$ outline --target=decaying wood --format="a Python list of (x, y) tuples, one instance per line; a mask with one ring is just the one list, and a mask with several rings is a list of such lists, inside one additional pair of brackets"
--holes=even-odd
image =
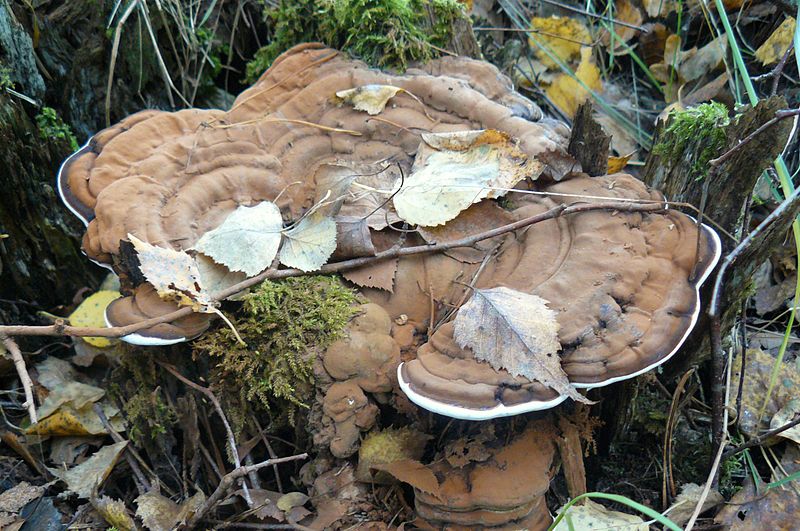
[(591, 101), (589, 100), (580, 105), (575, 116), (568, 146), (568, 152), (580, 162), (584, 172), (591, 176), (597, 176), (606, 175), (608, 168), (608, 159), (611, 137), (605, 133), (599, 123), (593, 118)]
[[(644, 182), (662, 191), (668, 200), (686, 202), (698, 205), (703, 204), (704, 186), (706, 195), (704, 216), (715, 221), (725, 230), (734, 235), (741, 234), (748, 202), (758, 178), (783, 150), (791, 130), (791, 120), (782, 120), (773, 127), (756, 136), (753, 141), (744, 146), (719, 167), (716, 178), (697, 180), (686, 160), (694, 160), (705, 146), (700, 142), (689, 143), (683, 156), (673, 162), (658, 154), (651, 154), (647, 161), (643, 175)], [(786, 236), (793, 216), (789, 212), (786, 219), (776, 223), (740, 258), (722, 293), (722, 306), (721, 333), (723, 337), (732, 326), (748, 287), (749, 281), (755, 269), (763, 263)], [(745, 111), (727, 128), (725, 152), (736, 146), (739, 142), (775, 116), (776, 112), (787, 107), (783, 97), (772, 97)], [(685, 372), (691, 366), (709, 357), (708, 318), (701, 312), (701, 320), (682, 349), (682, 353), (664, 367), (667, 377), (674, 377)], [(723, 238), (723, 256), (735, 246), (735, 242)], [(704, 290), (702, 300), (709, 300), (711, 290), (709, 282)], [(664, 130), (664, 126), (656, 133), (655, 144), (663, 138)]]

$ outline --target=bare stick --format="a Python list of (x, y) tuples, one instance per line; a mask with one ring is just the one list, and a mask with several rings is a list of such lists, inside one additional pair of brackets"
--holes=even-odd
[(24, 390), (26, 401), (23, 405), (27, 408), (32, 425), (38, 423), (38, 421), (33, 393), (33, 384), (28, 373), (24, 359), (20, 350), (16, 342), (7, 335), (0, 333), (0, 339), (6, 350), (10, 353)]
[[(140, 468), (138, 463), (130, 451), (131, 447), (126, 447), (126, 451), (124, 452), (124, 456), (135, 476), (138, 480), (136, 483), (140, 495), (150, 491), (152, 487)], [(94, 403), (93, 409), (98, 418), (115, 442), (127, 442), (111, 425), (100, 404)]]
[(769, 431), (746, 442), (732, 449), (725, 451), (722, 455), (722, 461), (745, 450), (752, 447), (757, 446), (769, 438), (779, 434), (800, 424), (800, 416), (797, 416), (794, 420), (784, 425)]
[[(623, 212), (650, 212), (667, 210), (666, 203), (649, 203), (641, 204), (619, 201), (600, 201), (592, 203), (575, 203), (568, 205), (559, 205), (547, 211), (479, 234), (448, 242), (401, 248), (392, 248), (370, 257), (362, 257), (324, 265), (316, 271), (306, 272), (296, 269), (268, 269), (258, 275), (245, 280), (213, 295), (214, 300), (223, 300), (239, 293), (268, 279), (279, 279), (314, 274), (326, 274), (335, 273), (399, 257), (438, 252), (460, 247), (469, 247), (478, 242), (545, 221), (571, 214), (601, 210), (611, 210)], [(121, 327), (100, 328), (88, 327), (73, 327), (62, 321), (52, 325), (40, 326), (0, 326), (0, 335), (15, 336), (65, 336), (84, 337), (88, 336), (109, 337), (121, 337), (143, 329), (190, 315), (194, 311), (187, 306), (170, 313)]]
[[(229, 448), (237, 470), (250, 467), (242, 467), (233, 431), (218, 400), (214, 394), (209, 388), (201, 386), (185, 377), (173, 366), (163, 362), (157, 363), (164, 368), (183, 383), (205, 395), (212, 403), (222, 421), (227, 433)], [(242, 480), (243, 495), (250, 508), (254, 505), (246, 483)]]
[(306, 453), (281, 458), (271, 459), (252, 465), (238, 467), (224, 476), (213, 493), (208, 497), (201, 508), (190, 518), (183, 524), (182, 529), (191, 529), (196, 528), (198, 524), (206, 514), (219, 504), (233, 485), (235, 481), (249, 474), (257, 471), (263, 468), (287, 462), (306, 459), (309, 455)]

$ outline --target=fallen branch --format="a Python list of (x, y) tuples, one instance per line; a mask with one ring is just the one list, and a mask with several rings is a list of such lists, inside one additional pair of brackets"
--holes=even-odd
[[(270, 268), (259, 274), (234, 285), (213, 295), (213, 300), (220, 301), (242, 292), (268, 279), (279, 279), (314, 274), (330, 274), (376, 263), (385, 260), (406, 256), (439, 252), (460, 247), (469, 247), (478, 242), (549, 220), (572, 214), (601, 210), (611, 210), (623, 212), (650, 212), (667, 210), (666, 203), (636, 203), (617, 201), (590, 203), (577, 203), (569, 205), (559, 205), (547, 211), (479, 234), (448, 242), (401, 248), (392, 248), (368, 257), (362, 257), (324, 265), (316, 271), (306, 272), (296, 269), (279, 269)], [(104, 328), (88, 327), (74, 327), (63, 321), (50, 325), (38, 326), (12, 325), (0, 326), (0, 336), (63, 336), (84, 337), (89, 336), (118, 338), (155, 325), (170, 322), (193, 313), (192, 308), (187, 306), (173, 312), (125, 326)]]
[(305, 459), (308, 457), (308, 453), (304, 453), (281, 458), (271, 459), (252, 465), (239, 467), (228, 473), (224, 476), (213, 493), (206, 500), (199, 510), (180, 527), (182, 529), (195, 529), (204, 516), (221, 502), (223, 498), (232, 487), (235, 481), (253, 472), (255, 472), (263, 468), (287, 462)]
[(26, 399), (26, 402), (22, 405), (27, 408), (31, 424), (36, 424), (38, 421), (33, 393), (33, 384), (28, 373), (24, 359), (20, 350), (15, 341), (5, 334), (0, 333), (0, 339), (4, 347), (11, 355), (15, 367), (20, 379)]

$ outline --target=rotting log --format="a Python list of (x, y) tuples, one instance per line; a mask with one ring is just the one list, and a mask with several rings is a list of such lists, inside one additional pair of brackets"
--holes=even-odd
[[(650, 154), (642, 176), (645, 183), (662, 191), (668, 200), (689, 203), (702, 208), (704, 218), (713, 222), (739, 240), (743, 232), (753, 190), (760, 176), (782, 152), (792, 129), (792, 120), (783, 120), (756, 136), (753, 141), (741, 148), (715, 172), (717, 178), (697, 180), (686, 161), (695, 158), (703, 148), (702, 141), (689, 143), (681, 160), (669, 160), (662, 155)], [(792, 219), (798, 212), (787, 212), (750, 250), (742, 255), (731, 270), (722, 294), (722, 309), (721, 332), (724, 337), (731, 329), (750, 287), (750, 280), (754, 272), (788, 236)], [(759, 103), (755, 108), (748, 108), (727, 127), (725, 146), (717, 156), (735, 147), (739, 142), (775, 116), (776, 111), (786, 108), (786, 101), (781, 97), (773, 97)], [(673, 378), (710, 357), (708, 318), (703, 310), (698, 325), (688, 339), (681, 351), (665, 368), (666, 378)], [(723, 256), (736, 246), (736, 242), (722, 234)], [(709, 301), (712, 282), (708, 282), (700, 299), (705, 302)], [(655, 145), (663, 138), (665, 127), (661, 127), (656, 134)]]

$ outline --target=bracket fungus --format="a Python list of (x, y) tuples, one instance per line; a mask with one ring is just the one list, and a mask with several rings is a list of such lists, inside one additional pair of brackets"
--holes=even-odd
[[(453, 242), (481, 234), (483, 239), (438, 253), (394, 255), (342, 273), (370, 301), (348, 326), (348, 336), (329, 347), (320, 359), (321, 418), (330, 430), (317, 441), (339, 459), (357, 452), (361, 433), (376, 426), (380, 408), (398, 388), (422, 408), (458, 419), (485, 420), (554, 407), (568, 398), (587, 401), (578, 390), (607, 385), (648, 371), (674, 356), (696, 323), (700, 312), (699, 289), (717, 262), (722, 245), (712, 229), (668, 207), (662, 196), (628, 174), (588, 177), (566, 150), (569, 130), (512, 89), (511, 82), (490, 64), (459, 57), (444, 57), (400, 75), (377, 71), (319, 44), (303, 44), (281, 55), (253, 86), (241, 93), (229, 110), (142, 111), (99, 133), (62, 165), (57, 181), (64, 203), (88, 225), (82, 246), (89, 258), (121, 274), (125, 296), (114, 301), (105, 312), (109, 326), (127, 325), (167, 314), (186, 304), (198, 312), (179, 320), (145, 328), (122, 339), (137, 344), (168, 344), (195, 338), (207, 328), (217, 294), (277, 264), (308, 272), (317, 270), (330, 259), (368, 258), (386, 250)], [(542, 497), (552, 475), (553, 444), (542, 439), (552, 423), (538, 420), (508, 445), (491, 447), (491, 462), (458, 467), (437, 463), (436, 474), (445, 478), (438, 496), (419, 490), (415, 502), (422, 519), (438, 527), (501, 527), (512, 522), (538, 530), (551, 521)], [(403, 338), (393, 338), (393, 322), (403, 329)], [(538, 217), (537, 224), (511, 226)]]

